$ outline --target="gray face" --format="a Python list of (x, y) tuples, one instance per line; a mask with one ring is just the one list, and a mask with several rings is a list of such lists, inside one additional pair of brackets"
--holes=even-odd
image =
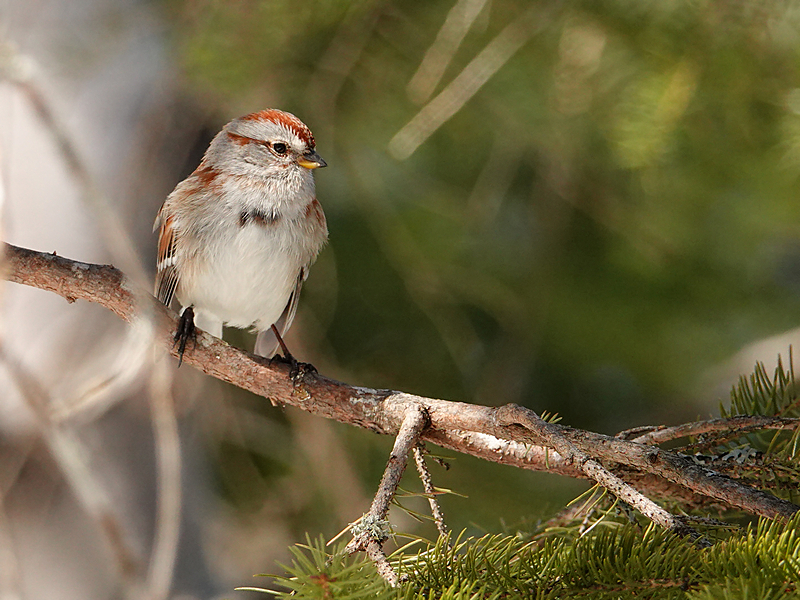
[(315, 151), (313, 138), (307, 128), (293, 116), (279, 111), (264, 111), (231, 122), (217, 136), (209, 149), (208, 160), (216, 167), (231, 173), (269, 179), (288, 180), (296, 185), (301, 181), (313, 182), (312, 169), (326, 165)]

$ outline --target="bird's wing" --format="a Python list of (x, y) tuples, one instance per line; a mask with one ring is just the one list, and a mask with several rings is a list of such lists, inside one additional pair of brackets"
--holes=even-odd
[(178, 284), (177, 255), (177, 237), (173, 222), (173, 215), (164, 213), (163, 206), (155, 220), (154, 229), (159, 229), (157, 267), (154, 292), (159, 301), (169, 307)]
[[(307, 276), (307, 268), (301, 268), (296, 281), (295, 287), (291, 294), (285, 309), (275, 324), (282, 338), (289, 329), (293, 321), (297, 309), (301, 288)], [(278, 341), (271, 328), (259, 332), (257, 338), (254, 350), (255, 354), (269, 358), (273, 356), (279, 346)]]

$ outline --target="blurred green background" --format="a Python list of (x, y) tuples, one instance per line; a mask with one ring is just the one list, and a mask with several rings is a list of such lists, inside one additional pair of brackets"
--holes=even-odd
[[(703, 376), (747, 344), (796, 327), (800, 306), (800, 248), (798, 176), (800, 172), (800, 5), (795, 2), (628, 1), (531, 3), (506, 0), (340, 2), (170, 0), (163, 5), (181, 69), (184, 94), (202, 107), (211, 134), (230, 118), (272, 105), (294, 112), (310, 126), (329, 168), (317, 173), (318, 195), (329, 219), (330, 239), (304, 289), (292, 343), (325, 374), (356, 384), (492, 405), (513, 402), (562, 415), (566, 424), (612, 433), (627, 427), (707, 416), (722, 397), (704, 397)], [(555, 509), (578, 488), (568, 482), (460, 458), (437, 482), (472, 497), (444, 500), (456, 528), (474, 523), (485, 528)], [(254, 506), (303, 470), (290, 457), (231, 440), (220, 431), (220, 490), (236, 506)], [(391, 442), (333, 424), (367, 496), (376, 485)], [(319, 489), (296, 527), (335, 533), (324, 509), (327, 489)], [(290, 419), (253, 398), (236, 399), (286, 433), (285, 448), (295, 448)], [(251, 343), (235, 332), (229, 339), (244, 345)]]
[[(308, 124), (329, 167), (316, 172), (318, 196), (328, 219), (331, 240), (310, 272), (287, 343), (298, 358), (347, 383), (486, 405), (516, 403), (561, 416), (563, 423), (606, 433), (715, 415), (736, 377), (800, 342), (800, 1), (627, 0), (550, 2), (500, 0), (270, 1), (240, 0), (13, 0), (0, 4), (0, 75), (19, 82), (0, 84), (0, 186), (4, 241), (88, 262), (112, 263), (135, 278), (136, 266), (108, 215), (118, 218), (145, 266), (138, 281), (149, 289), (156, 264), (152, 220), (167, 194), (197, 166), (211, 138), (230, 119), (271, 106), (291, 111)], [(68, 600), (129, 597), (231, 598), (235, 586), (267, 584), (251, 574), (279, 571), (291, 545), (322, 534), (330, 538), (367, 510), (394, 440), (270, 403), (169, 360), (181, 439), (170, 445), (158, 423), (160, 373), (144, 335), (94, 304), (68, 304), (52, 293), (11, 284), (4, 286), (0, 373), (0, 590), (5, 597)], [(457, 492), (442, 499), (447, 524), (456, 531), (528, 531), (586, 488), (587, 484), (448, 454), (449, 470), (432, 463), (434, 484)], [(34, 109), (30, 89), (38, 89), (109, 209), (105, 212)], [(393, 509), (390, 519), (398, 531), (434, 536), (435, 529)], [(252, 349), (253, 334), (229, 329), (226, 340)], [(42, 388), (34, 393), (15, 372), (17, 361)], [(36, 419), (31, 408), (44, 390), (48, 419)], [(423, 513), (426, 502), (407, 497), (400, 502)], [(409, 471), (402, 487), (421, 489)], [(180, 503), (169, 483), (182, 483)]]

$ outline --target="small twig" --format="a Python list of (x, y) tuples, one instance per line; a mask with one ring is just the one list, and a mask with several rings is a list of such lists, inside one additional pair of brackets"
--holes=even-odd
[(363, 550), (374, 564), (379, 575), (393, 587), (396, 587), (399, 581), (398, 577), (388, 560), (380, 542), (373, 539), (367, 541)]
[(367, 551), (383, 577), (393, 586), (397, 585), (397, 576), (387, 561), (381, 545), (387, 538), (390, 529), (386, 520), (391, 501), (394, 497), (407, 464), (408, 454), (419, 442), (420, 436), (428, 421), (427, 415), (422, 406), (412, 406), (408, 410), (397, 435), (388, 463), (369, 511), (352, 529), (354, 537), (344, 550), (350, 553), (361, 551)]
[[(800, 419), (794, 418), (771, 417), (754, 415), (742, 415), (729, 418), (723, 418), (707, 420), (667, 427), (650, 428), (647, 432), (642, 434), (635, 430), (620, 432), (616, 437), (629, 440), (635, 443), (653, 445), (667, 442), (686, 437), (695, 437), (711, 433), (729, 433), (738, 436), (756, 430), (789, 430), (794, 429), (800, 425)], [(635, 436), (629, 436), (631, 432)]]
[(415, 462), (423, 487), (424, 492), (428, 499), (433, 519), (441, 537), (447, 535), (447, 528), (444, 520), (444, 516), (439, 503), (436, 497), (436, 491), (433, 485), (431, 476), (424, 459), (424, 445), (420, 443), (413, 448), (413, 454)]
[(602, 454), (606, 458), (658, 476), (698, 493), (754, 514), (770, 518), (789, 518), (797, 512), (800, 507), (766, 492), (744, 485), (707, 467), (695, 464), (690, 459), (671, 452), (649, 446), (623, 441), (593, 433), (582, 432), (569, 428), (563, 428), (563, 433), (574, 443), (584, 450), (602, 447)]
[[(739, 483), (710, 469), (694, 464), (689, 459), (668, 451), (607, 436), (555, 424), (545, 424), (548, 429), (566, 438), (583, 453), (598, 459), (613, 461), (663, 478), (698, 493), (758, 515), (770, 518), (791, 518), (800, 508), (796, 505), (757, 489)], [(543, 435), (544, 431), (525, 427), (521, 437), (535, 444), (541, 444), (552, 447), (552, 441)], [(520, 435), (503, 428), (494, 430), (495, 435), (519, 439)], [(521, 408), (515, 405), (507, 405), (494, 410), (502, 414), (505, 410), (511, 416)], [(495, 422), (499, 423), (495, 415)]]
[(570, 457), (582, 471), (620, 499), (634, 507), (645, 516), (656, 523), (680, 535), (696, 535), (694, 531), (683, 523), (681, 519), (670, 513), (613, 474), (570, 442), (554, 425), (546, 422), (533, 411), (517, 405), (510, 404), (496, 410), (495, 417), (500, 426), (520, 425), (533, 432), (563, 456)]

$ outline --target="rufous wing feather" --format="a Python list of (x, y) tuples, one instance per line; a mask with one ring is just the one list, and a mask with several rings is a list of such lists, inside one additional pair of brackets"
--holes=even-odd
[(176, 233), (174, 228), (172, 215), (163, 215), (163, 208), (156, 220), (156, 225), (159, 229), (157, 268), (155, 283), (155, 294), (159, 301), (169, 307), (178, 283), (178, 272), (176, 262), (177, 256)]

